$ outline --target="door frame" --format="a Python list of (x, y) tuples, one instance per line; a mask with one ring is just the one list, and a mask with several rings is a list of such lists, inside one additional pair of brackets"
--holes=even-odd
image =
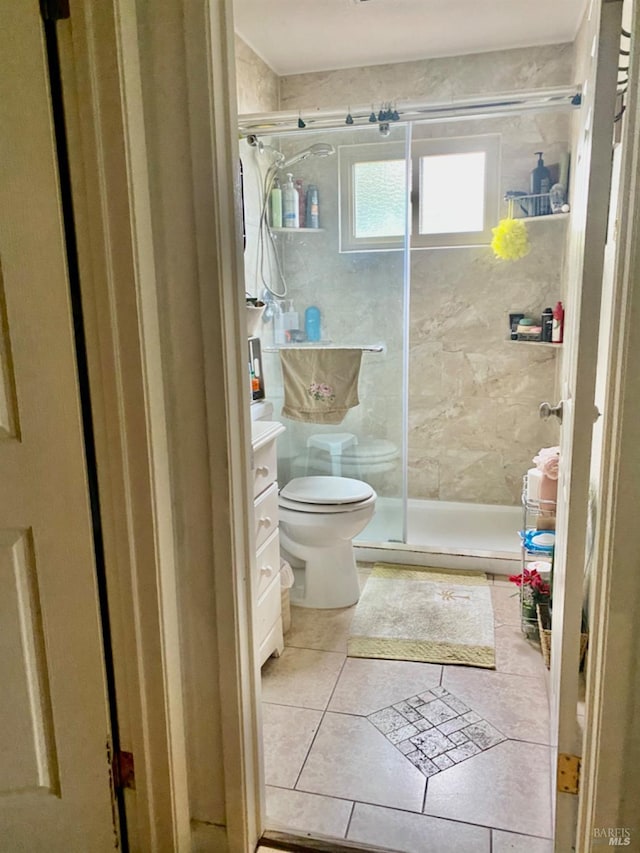
[(180, 663), (173, 649), (179, 641), (176, 599), (169, 596), (175, 573), (173, 530), (170, 502), (161, 345), (157, 329), (153, 259), (148, 240), (148, 193), (145, 185), (146, 155), (131, 111), (136, 102), (136, 66), (132, 46), (135, 26), (124, 3), (94, 4), (80, 0), (71, 3), (71, 18), (57, 22), (88, 364), (105, 561), (105, 568), (120, 747), (134, 755), (135, 785), (123, 791), (130, 850), (188, 849), (189, 826)]
[(635, 624), (640, 614), (640, 547), (634, 534), (640, 497), (638, 446), (640, 442), (640, 345), (636, 331), (640, 308), (640, 53), (640, 14), (636, 3), (632, 29), (633, 52), (622, 136), (623, 147), (619, 195), (614, 227), (618, 237), (614, 260), (614, 295), (609, 328), (601, 329), (601, 338), (608, 339), (607, 366), (602, 430), (597, 517), (594, 533), (592, 584), (589, 612), (590, 628), (582, 772), (576, 844), (578, 850), (591, 850), (596, 831), (632, 829), (631, 845), (638, 844), (637, 802), (632, 799), (640, 787), (640, 743), (633, 726), (633, 716), (640, 703), (640, 635)]
[[(159, 7), (141, 21), (145, 5), (129, 0), (71, 0), (72, 22), (61, 27), (64, 80), (69, 99), (70, 147), (87, 331), (116, 676), (117, 703), (123, 747), (131, 746), (136, 762), (136, 792), (125, 792), (131, 850), (253, 850), (263, 826), (258, 668), (253, 660), (247, 574), (252, 558), (248, 528), (250, 427), (246, 407), (240, 186), (238, 178), (232, 0), (187, 0), (174, 4), (179, 26), (172, 28)], [(611, 366), (612, 407), (605, 454), (611, 477), (603, 475), (602, 503), (612, 527), (601, 536), (595, 562), (603, 567), (592, 630), (580, 826), (584, 839), (611, 799), (603, 783), (622, 793), (633, 752), (607, 754), (607, 765), (597, 760), (604, 743), (613, 742), (611, 708), (631, 690), (619, 663), (638, 659), (637, 638), (620, 629), (625, 614), (616, 609), (614, 591), (640, 602), (640, 572), (620, 570), (621, 554), (637, 560), (637, 549), (613, 522), (613, 512), (633, 530), (637, 470), (623, 453), (623, 441), (633, 430), (640, 371), (623, 369), (640, 361), (640, 343), (635, 335), (640, 269), (638, 213), (635, 204), (619, 221), (628, 238), (618, 284), (621, 302), (621, 339)], [(155, 146), (149, 131), (157, 131), (172, 143), (170, 156), (191, 166), (181, 202), (190, 202), (193, 216), (189, 229), (171, 228), (177, 212), (170, 163)], [(143, 90), (150, 85), (183, 96), (188, 120), (159, 128), (147, 111)], [(188, 310), (169, 328), (167, 280), (176, 271), (157, 243), (166, 239), (188, 268), (181, 300)], [(207, 402), (180, 414), (172, 397), (179, 374)], [(196, 561), (196, 548), (180, 525), (180, 501), (208, 534)], [(637, 142), (623, 172), (631, 201), (640, 190)], [(188, 442), (199, 461), (208, 460), (204, 477), (184, 448)], [(638, 75), (637, 62), (631, 76), (636, 112)], [(202, 695), (213, 703), (208, 714), (198, 707)], [(619, 737), (631, 734), (630, 713)], [(180, 348), (181, 330), (193, 348)], [(169, 48), (174, 64), (161, 62)]]
[[(246, 509), (250, 504), (248, 441), (250, 426), (245, 404), (246, 366), (241, 244), (232, 210), (238, 210), (240, 188), (235, 169), (235, 85), (230, 4), (201, 0), (156, 6), (128, 0), (71, 0), (71, 17), (58, 25), (93, 413), (121, 747), (135, 755), (135, 789), (124, 790), (129, 846), (132, 851), (253, 851), (261, 828), (256, 668), (253, 662), (246, 573), (252, 559)], [(161, 98), (171, 97), (177, 114), (163, 123), (158, 112)], [(188, 229), (175, 227), (191, 206), (194, 217)], [(176, 187), (176, 164), (189, 164), (189, 168)], [(182, 276), (179, 304), (169, 285)]]

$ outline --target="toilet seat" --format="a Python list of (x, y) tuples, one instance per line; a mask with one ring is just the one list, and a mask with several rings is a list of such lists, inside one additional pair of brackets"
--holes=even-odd
[(367, 483), (351, 478), (324, 476), (310, 476), (292, 479), (281, 491), (280, 495), (288, 500), (305, 503), (322, 504), (349, 504), (365, 500), (373, 494), (373, 489)]
[(350, 478), (322, 476), (294, 478), (281, 490), (279, 498), (280, 507), (304, 513), (340, 513), (358, 510), (374, 502), (377, 496), (369, 484)]
[(291, 601), (299, 606), (326, 609), (350, 607), (358, 601), (360, 588), (352, 540), (361, 533), (373, 517), (377, 495), (368, 483), (345, 477), (312, 476), (295, 478), (284, 486), (279, 496), (279, 522), (281, 553), (293, 566), (295, 582), (290, 592)]

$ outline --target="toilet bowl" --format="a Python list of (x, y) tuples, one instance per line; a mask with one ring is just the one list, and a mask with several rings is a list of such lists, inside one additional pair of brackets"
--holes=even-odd
[(291, 562), (296, 580), (291, 592), (291, 602), (299, 606), (323, 609), (346, 607), (356, 603), (359, 597), (359, 586), (352, 541), (365, 527), (371, 519), (375, 510), (376, 493), (367, 483), (346, 477), (312, 476), (293, 479), (279, 493), (280, 544), (283, 557)]

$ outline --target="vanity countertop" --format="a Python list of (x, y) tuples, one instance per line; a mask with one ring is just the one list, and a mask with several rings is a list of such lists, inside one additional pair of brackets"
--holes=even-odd
[(285, 427), (279, 422), (275, 421), (252, 421), (252, 447), (254, 451), (259, 449), (273, 440), (283, 432), (285, 431)]

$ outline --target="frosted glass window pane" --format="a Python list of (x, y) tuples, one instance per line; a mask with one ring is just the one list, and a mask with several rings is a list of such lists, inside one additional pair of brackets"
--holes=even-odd
[(363, 162), (354, 164), (353, 182), (355, 215), (354, 234), (356, 238), (395, 237), (403, 235), (405, 230), (406, 209), (405, 179), (406, 175), (405, 160), (387, 160)]
[(484, 225), (485, 181), (485, 152), (471, 152), (458, 154), (425, 156), (420, 158), (420, 207), (419, 226), (421, 234), (431, 234), (476, 232), (483, 231)]

